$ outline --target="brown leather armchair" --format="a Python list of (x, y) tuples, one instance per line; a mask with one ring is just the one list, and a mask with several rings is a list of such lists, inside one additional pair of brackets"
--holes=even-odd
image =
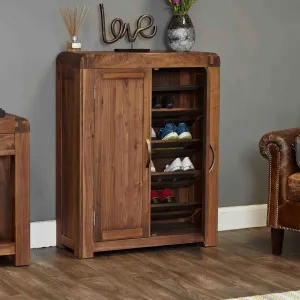
[(284, 230), (300, 231), (300, 168), (297, 166), (294, 145), (295, 136), (300, 135), (300, 128), (294, 128), (296, 129), (291, 129), (273, 132), (264, 135), (259, 144), (261, 154), (269, 160), (269, 190), (268, 205), (267, 226), (271, 228), (272, 248), (272, 254), (281, 256), (284, 236)]

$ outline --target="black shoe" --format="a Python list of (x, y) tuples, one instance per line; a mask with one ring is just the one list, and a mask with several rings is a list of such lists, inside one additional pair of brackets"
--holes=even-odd
[(158, 95), (156, 96), (154, 96), (152, 100), (152, 108), (157, 109), (163, 108), (162, 107), (162, 96)]
[(175, 105), (175, 101), (174, 96), (170, 95), (168, 95), (164, 97), (162, 101), (162, 107), (169, 109), (173, 109)]

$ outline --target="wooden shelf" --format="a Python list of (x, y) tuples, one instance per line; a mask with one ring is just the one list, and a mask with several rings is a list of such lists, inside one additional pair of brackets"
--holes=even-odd
[(203, 118), (203, 112), (201, 109), (197, 108), (175, 108), (173, 109), (152, 109), (152, 123), (154, 127), (164, 126), (167, 123), (178, 123), (183, 122), (189, 124), (187, 125), (192, 125), (194, 122), (199, 120)]
[(202, 109), (198, 108), (177, 108), (169, 109), (163, 108), (161, 109), (152, 109), (152, 117), (155, 118), (159, 118), (167, 116), (198, 116), (203, 114), (203, 113)]
[(190, 223), (168, 223), (163, 225), (159, 224), (152, 223), (151, 226), (151, 236), (167, 236), (172, 235), (193, 234), (201, 234), (201, 229)]
[(3, 256), (10, 255), (14, 255), (15, 253), (15, 243), (14, 243), (10, 241), (0, 241), (0, 255)]
[(200, 179), (201, 173), (200, 171), (196, 171), (176, 172), (160, 172), (152, 173), (151, 177), (152, 181), (151, 185), (153, 189), (170, 188), (179, 188), (188, 187), (194, 184)]
[(3, 156), (14, 156), (15, 154), (15, 150), (1, 150), (0, 153), (0, 157)]
[(178, 211), (185, 210), (195, 210), (196, 208), (200, 208), (203, 206), (199, 203), (192, 202), (190, 203), (170, 203), (152, 204), (151, 207), (151, 211), (152, 213), (159, 212)]
[(172, 92), (189, 91), (196, 91), (200, 90), (204, 88), (204, 85), (170, 85), (168, 86), (157, 86), (153, 87), (152, 91), (155, 92)]
[(181, 157), (179, 158), (189, 157), (198, 151), (194, 148), (180, 149), (175, 149), (169, 148), (171, 149), (160, 150), (156, 150), (152, 152), (152, 159), (170, 158), (174, 158)]
[(152, 173), (152, 180), (177, 180), (182, 179), (195, 178), (199, 176), (200, 176), (200, 171), (194, 170), (190, 171), (186, 171), (174, 172), (158, 172)]
[(156, 221), (162, 223), (167, 220), (177, 220), (181, 219), (184, 220), (192, 216), (194, 212), (193, 210), (180, 210), (178, 211), (161, 212), (153, 213), (151, 215), (151, 220), (155, 222)]
[(202, 205), (198, 203), (174, 203), (170, 204), (157, 204), (151, 205), (151, 220), (153, 224), (159, 224), (157, 223), (164, 224), (177, 222), (182, 223), (186, 222), (196, 213), (200, 213), (202, 210)]
[(200, 139), (191, 139), (189, 140), (152, 140), (152, 149), (158, 151), (164, 151), (164, 149), (171, 148), (179, 148), (183, 149), (188, 148), (197, 148), (201, 143), (202, 145), (202, 140)]

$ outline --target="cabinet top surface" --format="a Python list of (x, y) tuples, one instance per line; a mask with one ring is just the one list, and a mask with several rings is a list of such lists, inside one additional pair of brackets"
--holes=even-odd
[(28, 120), (27, 120), (24, 118), (15, 115), (9, 114), (5, 114), (7, 115), (3, 118), (0, 118), (0, 133), (3, 134), (23, 133), (31, 131), (30, 130), (30, 126)]
[(117, 52), (95, 51), (88, 51), (86, 52), (63, 52), (58, 55), (57, 59), (58, 63), (66, 64), (65, 63), (76, 65), (76, 62), (80, 64), (80, 68), (86, 69), (93, 68), (126, 68), (133, 67), (131, 68), (144, 67), (154, 68), (191, 67), (220, 67), (220, 58), (216, 53), (206, 52)]

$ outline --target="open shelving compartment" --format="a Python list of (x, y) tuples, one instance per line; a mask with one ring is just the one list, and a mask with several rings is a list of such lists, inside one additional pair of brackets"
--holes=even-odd
[[(152, 126), (156, 133), (168, 123), (173, 123), (177, 126), (179, 123), (183, 122), (187, 124), (192, 135), (192, 140), (168, 140), (170, 141), (156, 140), (152, 140), (152, 160), (157, 172), (151, 174), (151, 189), (159, 191), (168, 188), (172, 190), (176, 199), (176, 203), (170, 203), (151, 204), (151, 236), (187, 235), (188, 234), (199, 237), (199, 241), (203, 240), (203, 231), (205, 195), (205, 175), (203, 166), (205, 165), (206, 126), (207, 122), (206, 110), (207, 102), (207, 74), (205, 68), (173, 68), (169, 69), (153, 69), (153, 87), (152, 91), (153, 95), (173, 95), (175, 102), (174, 109), (161, 108), (163, 109), (152, 109)], [(196, 168), (192, 171), (186, 171), (165, 173), (164, 168), (178, 157), (180, 158), (189, 157)]]
[(15, 157), (10, 154), (14, 154), (13, 150), (10, 151), (5, 153), (9, 155), (0, 155), (0, 176), (1, 180), (0, 189), (0, 255), (15, 255), (14, 220), (14, 171)]

